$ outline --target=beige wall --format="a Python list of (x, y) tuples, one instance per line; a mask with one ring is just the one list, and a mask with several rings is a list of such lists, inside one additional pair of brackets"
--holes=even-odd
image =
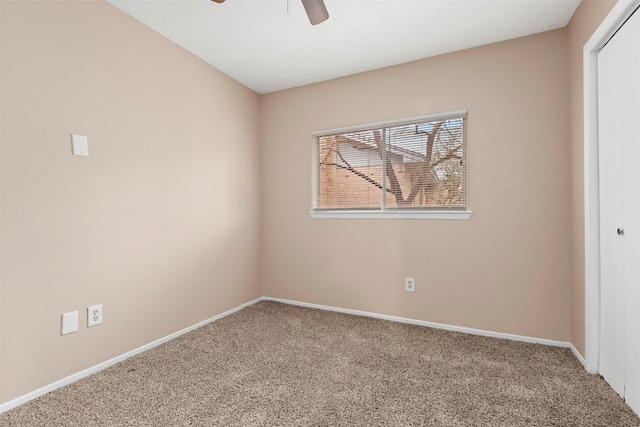
[[(259, 296), (258, 263), (258, 96), (106, 2), (13, 2), (2, 0), (1, 7), (1, 239), (1, 343), (0, 402), (4, 402), (230, 309)], [(80, 332), (60, 337), (60, 313), (80, 310)], [(70, 133), (89, 135), (89, 158), (71, 156)], [(99, 303), (104, 305), (104, 324), (93, 328), (86, 328), (86, 306)]]
[(570, 132), (572, 187), (571, 201), (572, 209), (572, 270), (571, 293), (572, 308), (571, 325), (571, 341), (579, 352), (584, 356), (585, 340), (585, 304), (584, 209), (584, 141), (583, 128), (584, 124), (583, 115), (583, 46), (615, 4), (617, 0), (582, 0), (581, 4), (575, 13), (568, 28), (570, 91)]
[[(262, 195), (263, 199), (261, 276), (264, 295), (482, 329), (564, 341), (570, 340), (570, 182), (568, 132), (568, 71), (566, 30), (559, 30), (267, 95), (261, 98), (261, 123)], [(469, 198), (473, 215), (469, 221), (361, 220), (311, 219), (311, 131), (442, 112), (467, 108), (468, 112)], [(404, 292), (405, 276), (416, 277), (416, 293)]]

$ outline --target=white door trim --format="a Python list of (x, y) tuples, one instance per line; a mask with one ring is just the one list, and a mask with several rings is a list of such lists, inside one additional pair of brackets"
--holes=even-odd
[(600, 336), (600, 239), (598, 155), (597, 66), (597, 53), (640, 4), (640, 0), (619, 0), (588, 41), (583, 48), (584, 92), (584, 177), (585, 241), (585, 367), (591, 373), (598, 373)]

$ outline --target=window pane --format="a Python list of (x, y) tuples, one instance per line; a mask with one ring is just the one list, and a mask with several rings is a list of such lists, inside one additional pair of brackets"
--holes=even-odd
[(387, 196), (387, 207), (409, 208), (432, 207), (462, 207), (466, 205), (464, 182), (465, 169), (464, 164), (465, 147), (464, 142), (464, 118), (456, 118), (440, 121), (420, 123), (389, 128), (389, 142), (387, 146), (387, 154), (392, 167), (386, 171), (392, 197)]
[(317, 137), (317, 164), (318, 170), (317, 209), (404, 209), (418, 209), (466, 206), (466, 153), (465, 139), (466, 115), (450, 116), (394, 126)]
[(318, 208), (344, 208), (377, 209), (381, 208), (382, 168), (382, 162), (371, 131), (323, 137), (319, 137), (319, 181)]

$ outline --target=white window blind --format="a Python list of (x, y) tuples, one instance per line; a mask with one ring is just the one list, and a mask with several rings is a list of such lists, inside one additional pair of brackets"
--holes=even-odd
[(382, 125), (376, 125), (359, 129), (315, 135), (315, 164), (317, 172), (314, 210), (379, 210), (383, 211), (465, 209), (467, 204), (466, 145), (466, 111)]

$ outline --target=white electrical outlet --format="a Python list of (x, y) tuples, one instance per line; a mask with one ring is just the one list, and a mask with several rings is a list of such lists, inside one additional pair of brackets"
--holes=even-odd
[(415, 290), (415, 282), (414, 278), (405, 278), (405, 290), (408, 292), (414, 292)]
[(78, 310), (73, 312), (64, 313), (62, 314), (61, 331), (61, 335), (69, 334), (78, 331)]
[(87, 320), (88, 318), (87, 326), (90, 327), (95, 326), (102, 323), (102, 304), (87, 307)]

